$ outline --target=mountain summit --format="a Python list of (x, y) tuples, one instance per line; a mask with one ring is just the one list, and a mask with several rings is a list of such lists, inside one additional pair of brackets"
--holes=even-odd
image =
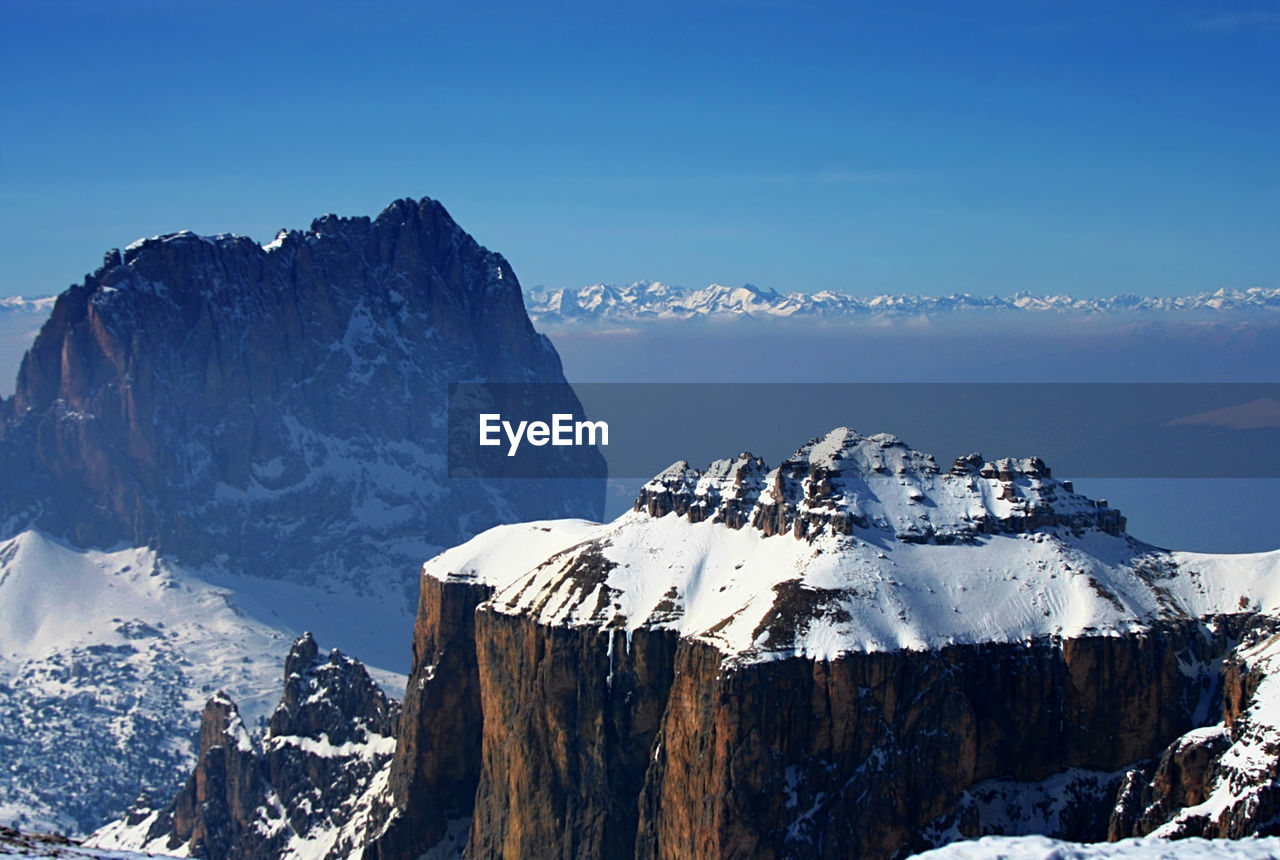
[(561, 364), (550, 342), (534, 330), (524, 309), (521, 288), (508, 262), (467, 235), (436, 200), (396, 200), (375, 219), (322, 216), (305, 231), (283, 231), (265, 247), (245, 237), (180, 232), (148, 239), (107, 255), (101, 268), (59, 296), (50, 318), (22, 363), (14, 396), (0, 403), (0, 461), (9, 477), (0, 493), (0, 521), (10, 533), (32, 525), (81, 545), (151, 544), (189, 564), (213, 563), (267, 577), (311, 581), (319, 571), (345, 578), (412, 571), (421, 558), (499, 521), (549, 515), (598, 515), (601, 506), (594, 488), (580, 487), (576, 495), (445, 480), (446, 383), (463, 380), (562, 382)]

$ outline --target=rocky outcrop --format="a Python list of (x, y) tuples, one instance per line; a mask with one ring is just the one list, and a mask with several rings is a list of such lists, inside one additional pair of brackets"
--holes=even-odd
[(1253, 619), (1237, 646), (1223, 659), (1221, 722), (1193, 730), (1171, 742), (1154, 764), (1136, 767), (1127, 772), (1110, 821), (1108, 838), (1115, 840), (1133, 836), (1232, 838), (1280, 834), (1280, 790), (1275, 785), (1280, 773), (1280, 622), (1276, 617), (1264, 616)]
[[(482, 727), (482, 750), (458, 755), (455, 741), (438, 747), (451, 768), (470, 760), (477, 782), (473, 806), (457, 794), (431, 787), (433, 768), (421, 746), (433, 742), (428, 721), (405, 725), (415, 744), (400, 743), (398, 758), (414, 748), (417, 785), (396, 799), (424, 806), (451, 804), (430, 826), (413, 826), (425, 816), (403, 815), (365, 852), (368, 857), (414, 857), (444, 838), (446, 819), (472, 818), (467, 857), (579, 856), (620, 857), (828, 856), (893, 857), (957, 838), (1008, 831), (1008, 819), (1024, 813), (975, 796), (999, 780), (1005, 793), (1075, 773), (1109, 775), (1158, 754), (1168, 741), (1190, 728), (1200, 700), (1213, 696), (1214, 662), (1230, 644), (1235, 623), (1172, 622), (1130, 637), (1100, 636), (1057, 641), (959, 646), (934, 651), (860, 654), (829, 661), (797, 659), (733, 666), (713, 647), (660, 631), (553, 627), (478, 603), (473, 622), (475, 662), (457, 682), (480, 685), (465, 725)], [(1075, 804), (1053, 835), (1088, 840), (1104, 839), (1116, 777), (1108, 777)], [(479, 598), (475, 585), (426, 579), (428, 616), (438, 620), (440, 603)], [(440, 635), (433, 622), (419, 627), (419, 634)], [(441, 676), (421, 675), (425, 691)]]
[(323, 216), (306, 231), (286, 231), (264, 248), (248, 238), (176, 233), (108, 253), (101, 268), (62, 294), (22, 365), (13, 397), (0, 401), (0, 463), (8, 476), (0, 495), (0, 525), (9, 530), (33, 526), (83, 545), (151, 545), (190, 564), (215, 563), (239, 572), (309, 582), (324, 574), (366, 583), (403, 576), (437, 548), (455, 543), (499, 521), (563, 515), (599, 516), (604, 492), (600, 482), (518, 483), (499, 487), (480, 481), (450, 483), (446, 467), (446, 385), (457, 380), (564, 382), (560, 362), (548, 340), (534, 331), (524, 309), (521, 288), (508, 262), (461, 231), (439, 202), (397, 200), (375, 219)]
[(96, 847), (183, 853), (212, 860), (231, 858), (275, 858), (302, 851), (309, 856), (346, 857), (366, 841), (373, 815), (371, 797), (385, 787), (401, 708), (372, 681), (361, 663), (334, 650), (323, 660), (310, 633), (297, 639), (287, 657), (283, 696), (260, 740), (248, 731), (231, 699), (221, 692), (207, 703), (201, 721), (198, 759), (193, 774), (170, 805), (156, 809), (143, 798), (122, 819), (98, 831), (90, 841)]
[(244, 841), (255, 841), (254, 824), (259, 812), (267, 804), (269, 788), (253, 743), (233, 702), (223, 694), (208, 701), (202, 716), (199, 737), (199, 757), (192, 777), (163, 816), (171, 828), (171, 847), (189, 842), (192, 857), (227, 858)]
[[(948, 472), (942, 474), (932, 456), (918, 452), (888, 433), (865, 438), (845, 427), (825, 436), (814, 439), (773, 470), (749, 453), (712, 463), (703, 473), (680, 460), (642, 487), (633, 509), (658, 518), (672, 512), (693, 522), (711, 521), (737, 529), (751, 527), (768, 536), (787, 533), (810, 538), (825, 534), (852, 535), (855, 529), (889, 529), (898, 541), (944, 543), (972, 541), (982, 535), (1025, 533), (1062, 526), (1075, 532), (1097, 531), (1119, 537), (1126, 525), (1120, 512), (1076, 494), (1070, 484), (1053, 480), (1050, 468), (1040, 458), (1003, 458), (988, 463), (979, 453), (957, 459)], [(897, 517), (881, 491), (886, 486), (915, 505), (920, 517)], [(962, 518), (936, 517), (926, 509), (940, 505), (965, 510)]]

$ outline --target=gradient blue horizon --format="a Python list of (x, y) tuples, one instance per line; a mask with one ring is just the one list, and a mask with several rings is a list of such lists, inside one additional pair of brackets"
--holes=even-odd
[(649, 279), (696, 287), (712, 282), (808, 291), (1010, 294), (1022, 290), (1095, 296), (1131, 292), (1161, 296), (1280, 283), (1280, 6), (1274, 0), (1114, 3), (997, 2), (868, 4), (739, 0), (597, 4), (390, 4), (8, 0), (0, 13), (1, 108), (6, 119), (0, 158), (0, 295), (57, 293), (97, 265), (103, 251), (162, 231), (237, 232), (266, 242), (280, 227), (305, 227), (319, 214), (373, 215), (398, 196), (434, 196), (481, 242), (508, 257), (525, 286), (565, 287)]

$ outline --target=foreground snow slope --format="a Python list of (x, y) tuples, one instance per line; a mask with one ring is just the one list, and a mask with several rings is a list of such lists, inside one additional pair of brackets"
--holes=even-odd
[(11, 856), (41, 858), (64, 858), (68, 860), (79, 858), (86, 860), (140, 860), (145, 857), (168, 856), (151, 853), (144, 854), (131, 851), (94, 849), (85, 847), (73, 841), (60, 837), (52, 837), (40, 834), (24, 833), (0, 826), (0, 856)]
[(1236, 841), (1193, 839), (1170, 841), (1159, 839), (1129, 839), (1114, 843), (1083, 844), (1060, 841), (1041, 836), (993, 837), (957, 843), (915, 855), (920, 860), (1216, 860), (1275, 860), (1280, 857), (1280, 838), (1251, 839)]

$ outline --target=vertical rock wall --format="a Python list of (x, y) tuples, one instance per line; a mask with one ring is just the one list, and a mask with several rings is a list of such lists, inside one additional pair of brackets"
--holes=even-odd
[[(983, 780), (1001, 779), (1030, 784), (1073, 769), (1110, 773), (1158, 755), (1171, 740), (1192, 727), (1192, 715), (1213, 692), (1213, 663), (1230, 645), (1230, 636), (1194, 621), (1170, 621), (1146, 632), (1027, 643), (954, 646), (934, 651), (853, 654), (831, 661), (792, 659), (736, 665), (711, 646), (659, 631), (549, 626), (484, 605), (484, 586), (425, 578), (415, 651), (415, 669), (395, 769), (397, 817), (366, 856), (412, 858), (441, 839), (447, 819), (472, 816), (468, 857), (891, 857), (933, 845), (941, 832), (977, 836), (986, 824), (969, 791)], [(1098, 796), (1093, 808), (1072, 813), (1091, 839), (1103, 839), (1111, 797)]]

